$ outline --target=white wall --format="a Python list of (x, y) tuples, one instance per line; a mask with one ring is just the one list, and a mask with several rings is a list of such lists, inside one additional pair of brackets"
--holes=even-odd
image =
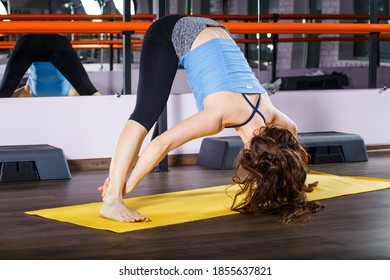
[(0, 145), (14, 145), (47, 144), (61, 148), (68, 159), (98, 158), (111, 156), (116, 139), (133, 106), (133, 102), (131, 96), (123, 96), (119, 98), (112, 96), (88, 97), (51, 97), (29, 98), (4, 98), (0, 100), (0, 117), (2, 121), (0, 125)]
[(390, 112), (389, 108), (390, 100), (390, 91), (386, 91), (382, 92), (377, 89), (352, 89), (350, 90), (333, 90), (311, 91), (289, 91), (279, 92), (271, 97), (274, 104), (282, 111), (291, 117), (298, 124), (299, 132), (337, 131), (342, 132), (353, 133), (361, 135), (365, 141), (366, 145), (386, 144), (390, 144), (390, 126), (387, 124), (390, 119)]
[[(49, 144), (63, 149), (67, 159), (107, 158), (111, 157), (116, 140), (123, 126), (133, 109), (136, 101), (136, 95), (129, 95), (118, 97), (114, 95), (106, 95), (98, 97), (58, 97), (24, 98), (6, 98), (0, 99), (0, 145)], [(360, 134), (367, 144), (390, 144), (390, 127), (387, 123), (390, 119), (390, 90), (379, 93), (379, 89), (346, 89), (348, 90), (308, 91), (290, 91), (278, 92), (270, 98), (276, 106), (297, 122), (300, 132), (336, 131)], [(186, 79), (184, 71), (178, 71), (173, 88), (173, 92), (168, 103), (168, 126), (171, 126), (197, 112), (192, 93), (176, 94), (182, 92), (190, 92)], [(198, 153), (202, 139), (197, 139), (175, 150), (171, 154), (185, 154)], [(97, 81), (98, 86), (121, 88), (121, 74), (115, 73), (116, 80), (112, 81), (107, 77), (102, 77), (98, 74), (100, 85)], [(233, 129), (226, 129), (218, 136), (236, 135)], [(137, 71), (133, 69), (133, 92), (136, 87)], [(147, 138), (145, 144), (151, 139)]]
[[(9, 98), (0, 100), (0, 145), (49, 144), (63, 149), (67, 159), (107, 158), (111, 157), (116, 140), (135, 103), (136, 95), (129, 96), (70, 97), (24, 98)], [(390, 144), (390, 127), (387, 123), (390, 119), (390, 91), (381, 93), (376, 90), (311, 91), (293, 91), (279, 92), (270, 97), (276, 106), (294, 119), (297, 123), (301, 132), (328, 131), (337, 131), (360, 134), (367, 144)], [(170, 126), (196, 112), (195, 104), (192, 94), (171, 95), (168, 106), (168, 125)], [(201, 139), (192, 142), (174, 151), (174, 154), (198, 153), (200, 147)], [(235, 135), (234, 129), (226, 129), (219, 135)]]

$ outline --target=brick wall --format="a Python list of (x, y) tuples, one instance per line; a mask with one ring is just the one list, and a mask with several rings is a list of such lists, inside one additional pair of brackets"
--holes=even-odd
[[(339, 42), (321, 42), (320, 53), (320, 59), (319, 68), (335, 67), (340, 65), (338, 60), (339, 54)], [(340, 14), (340, 0), (322, 0), (322, 14)], [(334, 22), (339, 22), (336, 20), (328, 20), (325, 22), (329, 23)], [(322, 35), (323, 37), (328, 36), (337, 36), (339, 35)]]
[[(281, 43), (283, 44), (278, 44), (278, 48), (277, 69), (283, 70), (281, 69), (290, 69), (291, 67), (292, 45), (292, 43)], [(279, 3), (279, 14), (293, 14), (294, 12), (294, 0), (280, 0)], [(281, 38), (292, 37), (292, 35), (282, 34), (279, 37)]]

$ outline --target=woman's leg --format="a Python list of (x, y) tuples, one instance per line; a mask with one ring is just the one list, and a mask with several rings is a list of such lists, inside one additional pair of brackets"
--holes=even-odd
[(65, 37), (60, 35), (54, 34), (49, 37), (51, 46), (51, 54), (49, 60), (64, 76), (67, 79), (80, 95), (91, 95), (97, 92), (97, 90), (94, 86), (90, 80), (88, 75), (79, 58), (77, 54), (73, 48), (69, 40)]
[(28, 69), (32, 63), (34, 58), (33, 52), (33, 48), (31, 46), (31, 39), (34, 38), (30, 35), (25, 35), (18, 40), (15, 45), (9, 57), (4, 74), (0, 87), (0, 97), (11, 97), (12, 95), (18, 87), (21, 80)]
[(151, 40), (146, 40), (142, 46), (139, 81), (138, 85), (136, 106), (130, 118), (140, 123), (149, 131), (156, 121), (164, 109), (168, 100), (173, 82), (178, 66), (178, 59), (173, 49), (168, 49), (164, 46)]
[(0, 89), (0, 97), (8, 97), (12, 95), (18, 86), (20, 81), (25, 73), (34, 61), (47, 61), (52, 62), (55, 67), (59, 70), (78, 92), (80, 95), (91, 95), (97, 92), (96, 88), (92, 84), (87, 74), (76, 53), (72, 47), (69, 41), (66, 37), (56, 34), (30, 34), (22, 37), (17, 41), (8, 61)]
[(110, 180), (106, 182), (103, 188), (103, 205), (100, 211), (100, 215), (110, 219), (127, 222), (144, 221), (149, 219), (128, 208), (122, 201), (122, 196), (128, 174), (133, 167), (138, 156), (143, 141), (148, 132), (157, 120), (166, 105), (177, 69), (178, 65), (178, 59), (174, 50), (169, 34), (173, 28), (176, 18), (168, 17), (155, 22), (149, 29), (145, 36), (141, 52), (140, 73), (136, 106), (134, 111), (129, 120), (122, 131), (117, 143), (115, 151), (111, 161), (109, 176)]
[(183, 16), (174, 15), (165, 17), (153, 23), (144, 36), (144, 41), (142, 47), (139, 74), (139, 80), (137, 92), (137, 100), (135, 110), (129, 118), (138, 122), (142, 125), (149, 131), (165, 108), (178, 67), (178, 59), (172, 43), (172, 33), (175, 23)]

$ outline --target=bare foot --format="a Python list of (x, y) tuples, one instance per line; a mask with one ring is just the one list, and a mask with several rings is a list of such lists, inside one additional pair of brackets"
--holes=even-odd
[(115, 200), (109, 201), (105, 200), (100, 210), (100, 215), (101, 217), (121, 222), (146, 222), (150, 220), (150, 219), (144, 216), (137, 212), (132, 210), (126, 206), (122, 200)]
[(316, 181), (312, 183), (305, 183), (303, 189), (303, 191), (307, 192), (311, 192), (314, 191), (315, 187), (316, 187), (320, 184), (318, 183), (320, 182)]

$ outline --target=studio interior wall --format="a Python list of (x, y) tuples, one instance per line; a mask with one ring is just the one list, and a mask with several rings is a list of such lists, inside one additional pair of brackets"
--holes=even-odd
[[(82, 159), (105, 158), (111, 158), (116, 141), (123, 126), (127, 120), (135, 105), (136, 95), (124, 95), (120, 97), (113, 95), (105, 95), (98, 97), (52, 97), (30, 98), (4, 98), (0, 100), (0, 117), (2, 121), (0, 125), (0, 145), (15, 145), (48, 144), (63, 149), (67, 159)], [(385, 122), (390, 119), (390, 111), (387, 106), (390, 102), (390, 91), (381, 91), (377, 89), (344, 89), (346, 90), (294, 91), (280, 91), (270, 97), (274, 105), (291, 117), (298, 125), (300, 132), (335, 131), (360, 134), (368, 145), (386, 145), (390, 143), (390, 128)], [(176, 78), (172, 94), (168, 103), (168, 127), (172, 126), (196, 112), (196, 106), (187, 84), (185, 75), (183, 71), (179, 71)], [(197, 139), (175, 150), (170, 154), (189, 154), (198, 153), (202, 139)], [(227, 136), (236, 135), (234, 129), (226, 129), (217, 136)], [(136, 87), (137, 76), (135, 72), (133, 86)], [(145, 141), (144, 145), (151, 141), (149, 136)], [(186, 92), (176, 93), (186, 88)]]

